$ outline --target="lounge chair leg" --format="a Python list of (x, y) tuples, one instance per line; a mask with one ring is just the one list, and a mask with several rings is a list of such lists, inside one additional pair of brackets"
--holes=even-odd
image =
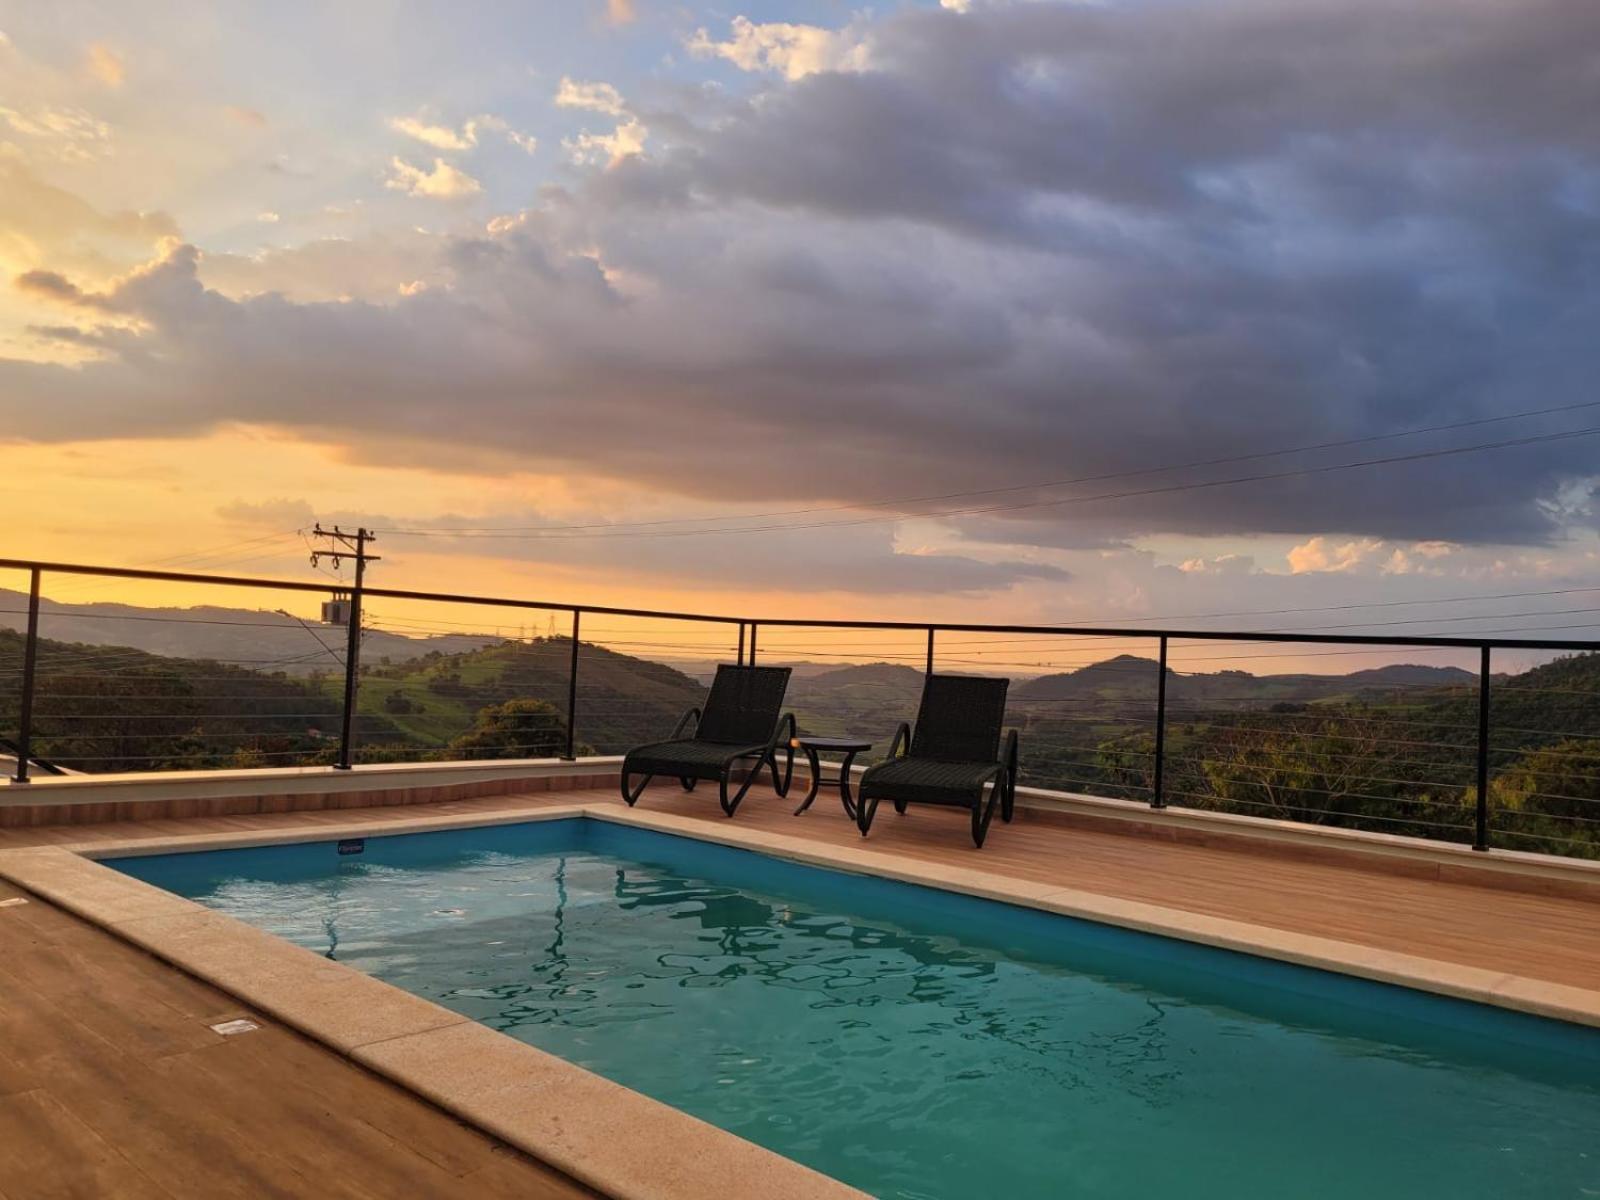
[(856, 814), (858, 827), (862, 836), (867, 837), (880, 801), (877, 797), (868, 799), (858, 794), (856, 804)]
[(748, 791), (759, 776), (760, 762), (755, 769), (749, 772), (745, 780), (730, 800), (728, 790), (732, 768), (731, 764), (723, 773), (720, 784), (720, 798), (721, 806), (726, 816), (731, 818)]
[(680, 785), (685, 792), (693, 792), (699, 781), (696, 777), (683, 776), (679, 778)]
[(981, 849), (986, 838), (987, 831), (1000, 796), (1000, 787), (997, 783), (991, 790), (987, 805), (981, 791), (975, 799), (972, 810), (972, 835), (976, 848)]
[(770, 768), (772, 782), (774, 790), (781, 799), (786, 797), (792, 784), (794, 764), (794, 751), (791, 743), (786, 749), (786, 760), (785, 769), (780, 780), (775, 751), (767, 760), (767, 764)]
[(895, 812), (902, 816), (906, 814), (908, 807), (908, 802), (903, 800), (896, 799), (892, 802)]
[(630, 773), (625, 768), (621, 776), (621, 790), (622, 798), (629, 807), (633, 807), (653, 778), (653, 775), (645, 775), (637, 788), (630, 790), (629, 783)]

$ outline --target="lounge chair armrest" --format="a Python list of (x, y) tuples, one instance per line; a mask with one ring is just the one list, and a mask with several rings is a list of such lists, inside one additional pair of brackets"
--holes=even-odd
[(912, 732), (910, 724), (906, 722), (901, 722), (894, 735), (888, 755), (890, 760), (900, 757), (902, 751), (909, 753), (911, 749), (912, 739)]
[(1019, 737), (1017, 729), (1013, 728), (1007, 732), (1003, 748), (1001, 759), (1014, 786), (1016, 774), (1018, 769), (1019, 749)]
[(692, 725), (697, 729), (702, 716), (701, 709), (696, 706), (690, 708), (680, 719), (672, 735), (672, 740), (676, 740), (682, 737), (686, 728)]
[[(775, 727), (770, 745), (775, 749), (781, 746), (788, 746), (792, 749), (792, 744), (797, 735), (797, 719), (792, 711), (781, 715)], [(787, 736), (783, 733), (787, 727)]]

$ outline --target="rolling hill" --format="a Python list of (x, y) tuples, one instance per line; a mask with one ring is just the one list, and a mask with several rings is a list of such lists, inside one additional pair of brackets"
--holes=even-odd
[[(168, 657), (212, 660), (300, 676), (341, 671), (346, 629), (316, 621), (302, 621), (278, 611), (209, 606), (183, 608), (138, 606), (116, 603), (67, 604), (41, 597), (41, 634), (63, 642), (133, 648)], [(364, 632), (363, 657), (367, 662), (411, 661), (432, 652), (457, 653), (477, 649), (501, 640), (489, 634), (450, 634), (431, 637), (412, 637), (370, 628)], [(0, 588), (0, 629), (23, 630), (26, 626), (27, 595)]]
[[(542, 699), (566, 713), (572, 644), (570, 638), (555, 637), (523, 642), (503, 642), (458, 654), (428, 653), (413, 661), (364, 669), (359, 711), (391, 721), (409, 737), (434, 745), (443, 745), (471, 727), (480, 709), (515, 699)], [(580, 641), (577, 739), (598, 754), (618, 753), (631, 746), (669, 736), (684, 710), (704, 702), (705, 685), (671, 667)]]
[[(1476, 674), (1459, 668), (1398, 664), (1339, 675), (1294, 674), (1256, 675), (1240, 670), (1179, 674), (1169, 669), (1167, 694), (1169, 702), (1190, 705), (1202, 703), (1222, 707), (1250, 707), (1285, 702), (1307, 703), (1403, 688), (1459, 686), (1476, 682)], [(1133, 700), (1149, 704), (1155, 701), (1158, 661), (1131, 655), (1121, 655), (1074, 671), (1040, 676), (1016, 685), (1012, 692), (1013, 702), (1041, 702), (1097, 699), (1110, 701)]]

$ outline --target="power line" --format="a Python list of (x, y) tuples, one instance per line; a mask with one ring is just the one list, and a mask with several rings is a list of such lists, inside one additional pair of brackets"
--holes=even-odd
[(927, 513), (882, 515), (848, 520), (707, 529), (637, 532), (543, 535), (531, 533), (472, 533), (444, 530), (385, 530), (401, 536), (496, 538), (519, 540), (551, 540), (660, 538), (793, 531), (898, 522), (912, 517), (926, 519), (1063, 506), (1108, 500), (1129, 499), (1225, 487), (1246, 483), (1329, 474), (1346, 470), (1438, 459), (1476, 452), (1552, 443), (1600, 434), (1600, 426), (1583, 429), (1343, 463), (1242, 476), (1209, 481), (1037, 501), (969, 507)]
[[(270, 547), (274, 543), (294, 538), (296, 531), (290, 530), (235, 541), (154, 560), (134, 565), (146, 569), (205, 566), (212, 569), (225, 565), (236, 565), (275, 556), (278, 550), (274, 547), (265, 553), (254, 553), (242, 556), (230, 553), (239, 550), (258, 547)], [(66, 588), (75, 595), (63, 601), (60, 587), (52, 587), (52, 595), (61, 603), (88, 603), (87, 597), (116, 584), (116, 580), (79, 580), (67, 580)]]

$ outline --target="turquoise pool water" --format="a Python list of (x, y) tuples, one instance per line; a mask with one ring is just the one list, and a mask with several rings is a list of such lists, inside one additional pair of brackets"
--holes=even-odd
[(937, 891), (805, 867), (742, 851), (590, 820), (562, 821), (369, 840), (342, 855), (334, 843), (118, 860), (110, 865), (352, 965), (885, 1198), (1016, 1198), (1587, 1197), (1600, 1196), (1600, 1032)]

